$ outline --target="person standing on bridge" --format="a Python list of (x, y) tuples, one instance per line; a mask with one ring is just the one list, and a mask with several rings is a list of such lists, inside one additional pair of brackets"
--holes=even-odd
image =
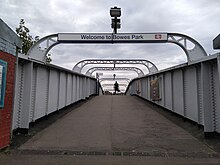
[(119, 87), (119, 83), (118, 85), (117, 81), (115, 81), (114, 88), (115, 92), (113, 93), (116, 94), (116, 92), (120, 92)]

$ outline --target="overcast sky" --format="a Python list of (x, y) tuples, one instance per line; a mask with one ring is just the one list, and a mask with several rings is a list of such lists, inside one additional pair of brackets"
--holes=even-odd
[[(25, 21), (27, 26), (30, 30), (33, 37), (38, 35), (41, 38), (50, 34), (62, 32), (112, 32), (111, 25), (111, 20), (109, 12), (110, 8), (116, 6), (120, 7), (122, 11), (121, 22), (121, 28), (119, 32), (124, 33), (128, 32), (135, 33), (162, 32), (172, 32), (185, 34), (190, 36), (195, 39), (204, 47), (208, 54), (213, 54), (218, 51), (212, 49), (212, 41), (220, 32), (220, 0), (137, 0), (133, 1), (123, 0), (0, 0), (0, 15), (3, 21), (9, 25), (14, 31), (22, 17)], [(83, 45), (59, 45), (53, 48), (50, 53), (52, 54), (53, 63), (71, 69), (79, 61), (84, 59), (99, 58), (120, 58), (124, 59), (131, 58), (146, 59), (152, 61), (159, 69), (163, 69), (172, 66), (186, 62), (186, 57), (184, 52), (176, 45), (168, 43), (162, 44), (131, 44)]]

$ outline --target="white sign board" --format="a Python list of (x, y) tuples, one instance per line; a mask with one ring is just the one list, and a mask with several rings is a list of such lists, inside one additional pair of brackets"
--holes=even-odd
[(121, 33), (117, 34), (107, 33), (65, 33), (59, 33), (58, 36), (58, 41), (64, 43), (146, 43), (163, 42), (167, 42), (167, 33)]

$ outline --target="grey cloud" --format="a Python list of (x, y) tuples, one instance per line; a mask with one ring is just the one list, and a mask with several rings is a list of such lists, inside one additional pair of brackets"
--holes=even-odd
[[(204, 0), (197, 0), (193, 1), (183, 0), (138, 0), (134, 1), (120, 0), (112, 0), (108, 1), (98, 0), (73, 0), (67, 0), (63, 1), (57, 0), (51, 0), (45, 1), (41, 0), (35, 1), (22, 0), (24, 1), (10, 0), (1, 0), (1, 8), (0, 12), (2, 19), (14, 29), (18, 26), (20, 19), (24, 18), (33, 36), (39, 35), (41, 37), (54, 33), (65, 32), (112, 32), (110, 25), (111, 19), (109, 13), (110, 7), (117, 6), (121, 7), (122, 11), (121, 21), (122, 27), (118, 32), (176, 32), (186, 34), (194, 38), (203, 45), (208, 54), (215, 52), (212, 48), (212, 41), (219, 33), (219, 28), (220, 24), (218, 16), (220, 15), (220, 0), (214, 0), (210, 1)], [(57, 45), (51, 52), (54, 63), (72, 69), (72, 67), (77, 61), (88, 58), (136, 58), (147, 59), (153, 62), (161, 69), (186, 62), (186, 57), (183, 51), (175, 45), (169, 44), (138, 44), (134, 45), (130, 44), (106, 45), (79, 45)]]

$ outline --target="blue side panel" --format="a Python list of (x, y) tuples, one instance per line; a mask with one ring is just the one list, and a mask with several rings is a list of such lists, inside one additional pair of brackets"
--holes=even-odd
[(2, 60), (0, 60), (0, 82), (1, 80), (0, 85), (0, 108), (3, 108), (4, 106), (5, 91), (6, 87), (6, 82), (7, 66), (7, 62), (6, 62)]

